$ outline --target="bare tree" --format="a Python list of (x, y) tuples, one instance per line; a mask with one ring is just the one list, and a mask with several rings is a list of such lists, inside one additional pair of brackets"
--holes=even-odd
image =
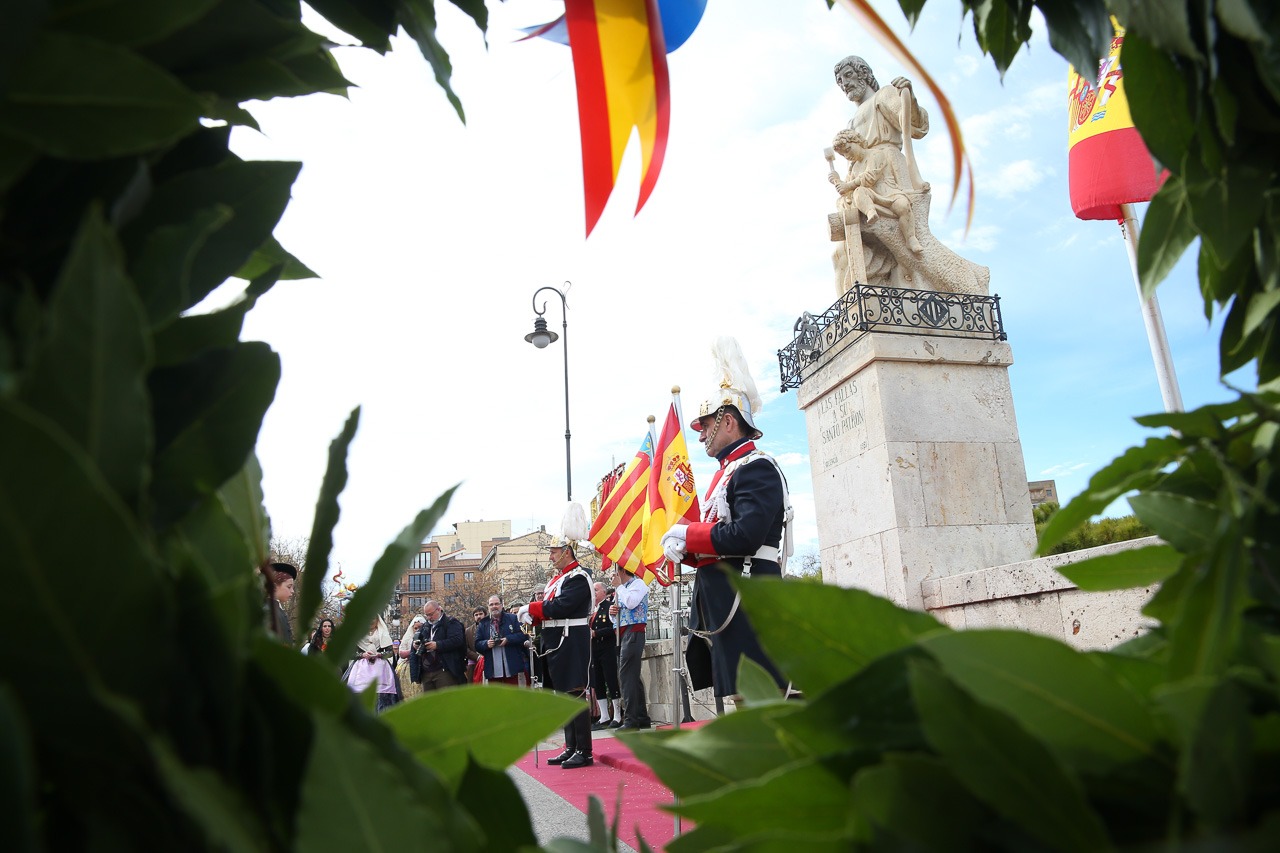
[(497, 579), (484, 573), (476, 573), (472, 579), (459, 579), (446, 586), (440, 586), (432, 597), (439, 603), (446, 613), (462, 621), (465, 625), (470, 624), (470, 616), (475, 607), (487, 608), (487, 603), (490, 596), (499, 593)]

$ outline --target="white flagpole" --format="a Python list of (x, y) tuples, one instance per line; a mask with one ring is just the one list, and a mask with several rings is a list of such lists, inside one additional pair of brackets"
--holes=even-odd
[[(682, 639), (680, 633), (681, 586), (681, 568), (679, 564), (671, 564), (668, 576), (672, 578), (671, 586), (672, 592), (671, 599), (672, 603), (671, 624), (672, 664), (671, 703), (673, 728), (679, 731), (683, 712), (681, 705), (681, 692), (683, 673)], [(680, 404), (680, 386), (672, 386), (673, 405), (681, 437), (683, 437), (684, 426)], [(680, 814), (675, 814), (674, 819), (674, 837), (678, 838), (682, 833)], [(673, 794), (675, 804), (679, 804), (679, 797)]]
[(1149, 299), (1143, 300), (1138, 267), (1138, 242), (1140, 232), (1133, 205), (1123, 203), (1120, 207), (1122, 218), (1121, 227), (1128, 253), (1132, 276), (1142, 305), (1143, 317), (1156, 372), (1157, 379), (1166, 412), (1185, 411), (1168, 342), (1158, 302), (1154, 294)]

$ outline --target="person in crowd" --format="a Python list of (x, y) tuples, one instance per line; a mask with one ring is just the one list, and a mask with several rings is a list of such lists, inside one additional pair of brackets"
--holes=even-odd
[(623, 723), (620, 729), (646, 729), (651, 727), (644, 686), (641, 675), (648, 617), (648, 586), (633, 573), (622, 565), (615, 563), (616, 599), (609, 612), (617, 619), (619, 664), (618, 671), (623, 707)]
[(542, 598), (520, 607), (519, 619), (540, 626), (543, 661), (556, 690), (582, 700), (584, 705), (580, 713), (570, 720), (564, 729), (565, 749), (560, 755), (548, 760), (548, 765), (558, 765), (563, 769), (576, 769), (593, 765), (591, 715), (586, 703), (589, 692), (591, 661), (590, 621), (593, 610), (593, 590), (591, 576), (577, 561), (574, 549), (577, 540), (587, 538), (588, 527), (585, 510), (580, 504), (571, 503), (563, 522), (561, 535), (552, 538), (548, 552), (555, 574), (546, 584)]
[(425, 617), (417, 613), (410, 621), (409, 625), (401, 639), (397, 654), (398, 660), (395, 670), (396, 678), (402, 695), (405, 700), (411, 699), (422, 694), (422, 688), (419, 682), (418, 666), (420, 662), (420, 657), (412, 653), (412, 647), (413, 639), (417, 631), (426, 621)]
[(598, 707), (598, 720), (593, 726), (593, 731), (620, 727), (623, 722), (621, 696), (619, 686), (616, 620), (609, 612), (615, 601), (615, 592), (603, 583), (597, 581), (594, 586), (596, 608), (591, 625), (592, 647), (592, 684)]
[(420, 656), (420, 682), (424, 692), (462, 684), (464, 678), (465, 642), (465, 629), (459, 620), (445, 614), (440, 604), (434, 600), (429, 600), (423, 605), (422, 613), (427, 621), (416, 632), (412, 650)]
[(326, 652), (334, 629), (334, 623), (332, 619), (326, 617), (321, 619), (306, 645), (301, 650), (303, 655), (319, 655)]
[(517, 686), (525, 669), (524, 645), (528, 638), (521, 629), (518, 618), (512, 614), (505, 612), (501, 599), (498, 595), (492, 595), (488, 602), (488, 617), (478, 623), (475, 640), (475, 647), (483, 656), (484, 680), (491, 682), (499, 682)]
[(287, 645), (293, 645), (293, 631), (285, 607), (293, 596), (298, 572), (297, 567), (288, 562), (273, 562), (263, 568), (262, 573), (267, 581), (268, 593), (268, 613), (267, 624), (269, 629), (278, 636)]
[(370, 626), (369, 632), (358, 642), (356, 656), (347, 671), (345, 679), (352, 692), (360, 693), (373, 686), (377, 695), (376, 711), (380, 713), (397, 703), (397, 692), (394, 675), (387, 657), (393, 648), (391, 636), (381, 617), (375, 617)]
[(476, 632), (479, 625), (488, 615), (484, 607), (476, 606), (473, 611), (472, 622), (466, 626), (464, 634), (466, 663), (464, 673), (464, 678), (467, 683), (475, 681), (474, 672), (477, 662), (483, 651), (477, 653), (476, 646)]

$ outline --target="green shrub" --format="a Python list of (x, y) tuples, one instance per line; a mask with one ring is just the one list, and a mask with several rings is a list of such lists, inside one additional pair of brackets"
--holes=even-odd
[[(1153, 535), (1153, 531), (1133, 515), (1116, 518), (1101, 518), (1096, 521), (1087, 520), (1075, 528), (1058, 543), (1045, 552), (1049, 554), (1067, 553), (1097, 546), (1141, 538)], [(1049, 520), (1060, 509), (1056, 502), (1048, 502), (1033, 508), (1033, 518), (1038, 538), (1043, 531)]]
[[(242, 161), (228, 150), (229, 126), (202, 126), (201, 119), (252, 125), (242, 101), (346, 88), (325, 40), (301, 26), (297, 0), (135, 0), (125, 3), (7, 3), (0, 15), (0, 560), (12, 601), (0, 664), (0, 722), (6, 850), (386, 849), (509, 850), (535, 842), (528, 814), (503, 768), (576, 711), (576, 704), (551, 695), (465, 687), (398, 706), (378, 719), (338, 679), (335, 669), (387, 600), (401, 568), (443, 512), (448, 494), (416, 518), (387, 550), (348, 610), (328, 658), (304, 658), (264, 631), (264, 589), (255, 568), (267, 560), (269, 536), (253, 445), (280, 375), (279, 359), (265, 344), (239, 341), (242, 318), (275, 282), (311, 274), (271, 238), (300, 164)], [(400, 24), (417, 39), (447, 91), (448, 59), (434, 39), (434, 8), (430, 0), (317, 0), (311, 5), (377, 51)], [(345, 454), (359, 418), (354, 414), (331, 450), (298, 602), (300, 624), (308, 625), (318, 605), (345, 475)], [(231, 275), (250, 281), (239, 303), (204, 317), (184, 313)], [(485, 26), (480, 0), (454, 0)]]

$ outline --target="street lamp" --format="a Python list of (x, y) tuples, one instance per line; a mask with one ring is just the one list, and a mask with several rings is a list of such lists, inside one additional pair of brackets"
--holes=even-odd
[[(569, 422), (569, 390), (567, 344), (567, 303), (563, 291), (551, 286), (543, 286), (533, 293), (533, 307), (537, 316), (534, 321), (534, 331), (525, 336), (525, 340), (541, 350), (558, 339), (563, 338), (564, 362), (565, 404), (566, 479), (568, 500), (572, 502), (571, 465), (570, 442), (571, 436)], [(554, 331), (548, 329), (544, 315), (546, 308), (546, 301), (539, 310), (536, 299), (538, 294), (545, 290), (549, 290), (559, 295), (562, 305), (562, 334), (558, 336)], [(566, 287), (571, 283), (565, 281)]]

